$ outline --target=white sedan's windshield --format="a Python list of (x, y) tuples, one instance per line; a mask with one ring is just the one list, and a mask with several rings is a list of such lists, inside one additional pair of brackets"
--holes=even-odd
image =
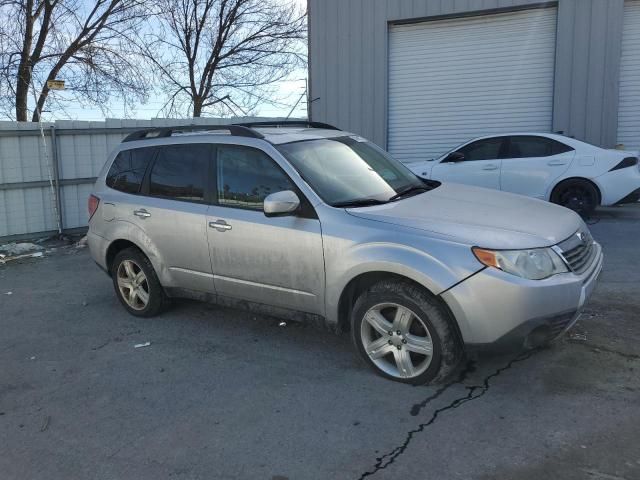
[(430, 189), (404, 165), (390, 158), (385, 152), (369, 142), (363, 141), (356, 137), (343, 137), (290, 143), (278, 146), (280, 151), (299, 172), (304, 179), (311, 185), (324, 201), (334, 206), (346, 206), (350, 204), (377, 203), (384, 203), (403, 192), (415, 191), (417, 193)]

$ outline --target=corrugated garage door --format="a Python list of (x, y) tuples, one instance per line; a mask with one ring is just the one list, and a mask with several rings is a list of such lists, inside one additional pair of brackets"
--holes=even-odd
[(640, 1), (627, 1), (624, 6), (624, 20), (620, 77), (618, 135), (618, 143), (624, 144), (626, 149), (640, 150)]
[(552, 112), (557, 8), (547, 8), (508, 13), (394, 26), (390, 28), (389, 50), (388, 149), (397, 158), (405, 162), (424, 160), (441, 154), (468, 139), (482, 135), (512, 131), (550, 131), (552, 126)]

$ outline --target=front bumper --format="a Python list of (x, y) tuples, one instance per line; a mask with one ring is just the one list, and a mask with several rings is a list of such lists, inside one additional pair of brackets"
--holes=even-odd
[(544, 280), (529, 280), (517, 277), (493, 268), (486, 268), (443, 294), (442, 298), (448, 305), (459, 325), (464, 342), (470, 347), (498, 349), (529, 347), (552, 340), (562, 334), (577, 321), (579, 314), (594, 290), (603, 265), (603, 258), (601, 246), (596, 243), (596, 252), (589, 268), (580, 275), (573, 273), (559, 274)]

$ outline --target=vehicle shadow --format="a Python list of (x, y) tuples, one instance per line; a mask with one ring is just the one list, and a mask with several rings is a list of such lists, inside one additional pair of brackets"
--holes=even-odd
[(590, 225), (604, 220), (625, 221), (635, 221), (640, 220), (640, 202), (636, 203), (609, 207), (600, 207), (590, 216), (583, 218), (588, 225)]

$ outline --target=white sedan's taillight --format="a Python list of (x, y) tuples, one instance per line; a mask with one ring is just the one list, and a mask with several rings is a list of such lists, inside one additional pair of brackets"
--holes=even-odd
[(613, 171), (640, 165), (637, 157), (627, 157), (622, 160), (622, 161), (608, 171)]

